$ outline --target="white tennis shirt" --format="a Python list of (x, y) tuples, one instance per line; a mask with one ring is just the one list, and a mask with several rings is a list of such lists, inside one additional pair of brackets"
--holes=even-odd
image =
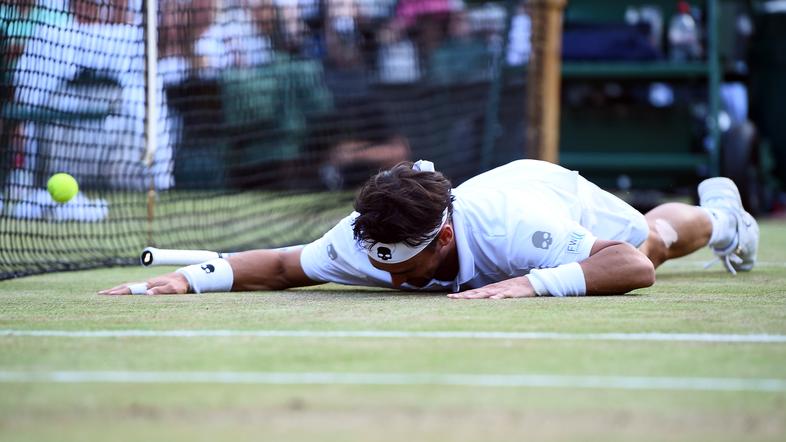
[[(586, 203), (593, 200), (593, 192), (605, 201), (609, 213), (622, 220), (615, 232), (602, 237), (637, 242), (646, 226), (641, 215), (625, 203), (600, 189), (574, 172), (553, 164), (534, 160), (519, 160), (474, 177), (451, 191), (455, 198), (452, 218), (460, 268), (454, 281), (433, 280), (423, 288), (404, 285), (409, 290), (453, 290), (475, 288), (514, 277), (526, 275), (531, 269), (552, 267), (587, 259), (597, 236), (581, 224), (609, 226), (611, 222), (603, 222), (608, 214), (589, 210)], [(380, 287), (392, 287), (390, 274), (372, 266), (366, 253), (353, 237), (352, 223), (359, 213), (353, 212), (319, 239), (305, 246), (301, 255), (301, 265), (307, 276), (316, 281)], [(631, 225), (637, 226), (634, 237), (631, 241)]]

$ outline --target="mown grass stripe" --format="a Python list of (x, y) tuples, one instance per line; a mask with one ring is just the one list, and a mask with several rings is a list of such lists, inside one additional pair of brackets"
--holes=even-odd
[(199, 338), (222, 337), (293, 338), (411, 338), (434, 339), (478, 339), (501, 340), (566, 340), (589, 341), (643, 341), (733, 343), (786, 343), (786, 335), (766, 334), (683, 333), (574, 333), (552, 332), (436, 331), (381, 331), (369, 330), (347, 331), (287, 330), (70, 330), (34, 330), (0, 329), (0, 337), (52, 337), (75, 338), (106, 338), (151, 337)]
[(786, 380), (778, 379), (661, 377), (603, 376), (575, 376), (531, 374), (527, 375), (485, 374), (388, 373), (274, 372), (188, 372), (144, 371), (62, 371), (34, 372), (0, 371), (0, 382), (12, 383), (107, 383), (158, 384), (257, 384), (280, 385), (425, 385), (488, 387), (580, 388), (599, 389), (648, 390), (744, 391), (767, 392), (786, 392)]

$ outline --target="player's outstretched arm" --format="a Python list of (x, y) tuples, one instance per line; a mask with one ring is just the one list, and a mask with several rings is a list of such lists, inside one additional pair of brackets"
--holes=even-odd
[[(558, 269), (545, 269), (540, 279), (546, 282), (545, 288), (554, 287), (567, 292), (562, 294), (552, 293), (541, 293), (561, 296), (574, 294), (574, 284), (559, 279), (564, 276), (568, 276), (573, 272), (579, 272), (579, 279), (582, 274), (585, 286), (582, 294), (591, 295), (622, 294), (632, 290), (652, 285), (655, 280), (655, 270), (651, 261), (641, 252), (629, 244), (619, 241), (597, 240), (593, 246), (589, 257), (579, 263), (566, 266), (557, 273), (547, 275), (546, 272)], [(499, 282), (475, 289), (448, 295), (452, 299), (477, 299), (488, 298), (495, 299), (538, 296), (538, 292), (535, 288), (529, 276), (522, 276)]]
[(305, 273), (300, 263), (301, 247), (297, 247), (289, 250), (255, 250), (235, 254), (228, 258), (234, 273), (233, 291), (282, 290), (290, 288), (314, 285), (322, 283), (310, 279)]
[[(232, 271), (232, 291), (275, 290), (281, 290), (294, 287), (314, 285), (319, 283), (308, 278), (300, 265), (300, 258), (301, 248), (285, 250), (256, 250), (238, 253), (233, 255), (227, 259)], [(184, 274), (177, 272), (173, 272), (146, 280), (147, 287), (144, 293), (149, 295), (164, 294), (183, 294), (195, 291)], [(132, 287), (145, 283), (136, 284), (128, 283), (98, 292), (103, 295), (132, 295)]]

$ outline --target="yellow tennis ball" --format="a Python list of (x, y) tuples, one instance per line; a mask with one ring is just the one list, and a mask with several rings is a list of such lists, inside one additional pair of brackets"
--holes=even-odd
[(66, 173), (57, 173), (50, 177), (47, 183), (47, 188), (53, 200), (62, 203), (68, 202), (71, 199), (78, 193), (79, 189), (77, 181), (70, 175)]

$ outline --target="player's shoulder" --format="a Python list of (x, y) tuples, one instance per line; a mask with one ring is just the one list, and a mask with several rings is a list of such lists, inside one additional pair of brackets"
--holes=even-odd
[(512, 224), (526, 220), (531, 212), (536, 210), (540, 203), (540, 199), (537, 194), (528, 194), (517, 189), (507, 188), (468, 188), (454, 191), (454, 217), (460, 217), (468, 231), (475, 235), (490, 236), (490, 237), (505, 236)]
[(551, 176), (574, 175), (575, 172), (553, 163), (539, 160), (525, 159), (517, 160), (484, 172), (468, 180), (456, 188), (461, 189), (466, 189), (488, 187), (494, 186), (500, 183), (517, 183), (543, 179)]
[(326, 253), (329, 260), (335, 260), (340, 256), (343, 261), (352, 262), (358, 260), (362, 261), (365, 256), (354, 236), (353, 227), (354, 220), (358, 215), (357, 211), (343, 218), (338, 222), (320, 238), (306, 245), (304, 249), (305, 253), (309, 255), (316, 254), (320, 256), (319, 262), (324, 263), (322, 254)]
[(515, 211), (540, 204), (544, 200), (545, 193), (540, 191), (537, 185), (527, 187), (508, 185), (500, 185), (496, 186), (460, 186), (452, 191), (456, 203), (467, 211), (476, 212), (481, 215), (493, 217), (503, 216), (508, 212)]
[(544, 230), (547, 226), (562, 225), (571, 220), (568, 208), (548, 192), (540, 191), (536, 184), (528, 188), (513, 187), (499, 188), (487, 188), (460, 190), (455, 191), (454, 216), (460, 217), (468, 234), (489, 238), (496, 237), (518, 236)]
[(338, 221), (335, 226), (326, 232), (325, 236), (334, 239), (343, 244), (355, 244), (354, 232), (353, 228), (355, 219), (359, 216), (359, 212), (353, 212)]

